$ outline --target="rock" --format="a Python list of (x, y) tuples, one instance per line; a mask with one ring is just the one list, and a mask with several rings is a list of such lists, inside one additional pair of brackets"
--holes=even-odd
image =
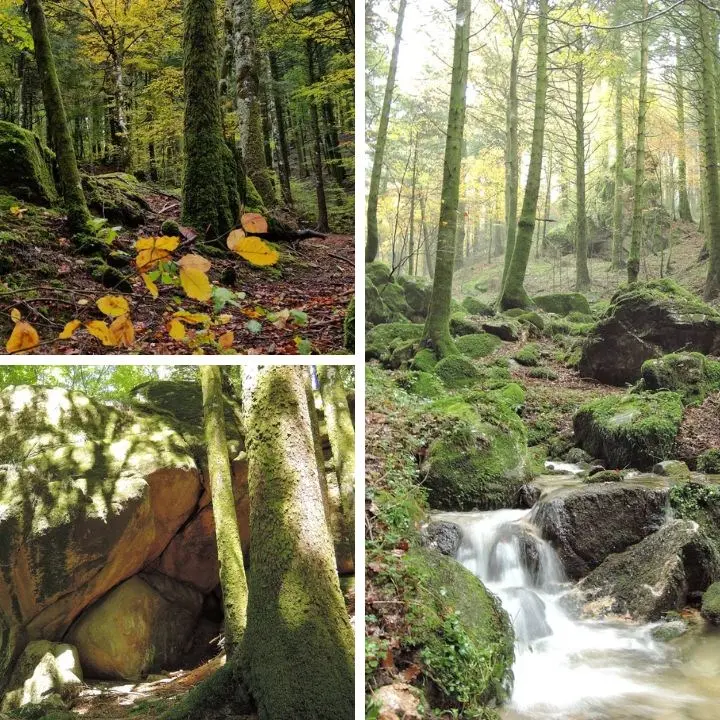
[(685, 622), (681, 620), (671, 620), (673, 621), (666, 622), (654, 628), (651, 632), (653, 639), (663, 642), (668, 642), (677, 638), (683, 635), (687, 632), (688, 628)]
[(593, 460), (591, 456), (581, 448), (577, 447), (572, 447), (566, 454), (564, 459), (566, 463), (577, 464), (589, 463)]
[(532, 343), (529, 343), (516, 352), (513, 356), (513, 359), (519, 364), (526, 367), (532, 367), (540, 364), (540, 350), (538, 346)]
[(397, 682), (390, 685), (386, 685), (376, 689), (371, 695), (378, 709), (377, 720), (423, 720), (423, 714), (421, 710), (422, 693), (420, 689), (404, 683)]
[(681, 609), (685, 604), (689, 592), (701, 590), (720, 578), (720, 556), (708, 539), (693, 521), (673, 520), (662, 526), (659, 530), (623, 552), (611, 555), (598, 567), (578, 584), (571, 594), (573, 598), (582, 598), (583, 614), (593, 616), (600, 614), (628, 614), (635, 620), (658, 620), (665, 612)]
[(73, 645), (54, 643), (43, 640), (37, 640), (29, 643), (20, 657), (7, 684), (6, 693), (2, 703), (2, 712), (9, 712), (29, 704), (49, 703), (63, 709), (67, 700), (76, 692), (83, 681), (83, 675), (77, 651)]
[(377, 261), (373, 261), (373, 262), (365, 264), (365, 276), (370, 279), (373, 284), (376, 288), (380, 289), (387, 284), (393, 281), (393, 277), (391, 269), (387, 264)]
[(581, 578), (602, 563), (610, 554), (620, 552), (640, 541), (660, 528), (664, 522), (668, 491), (667, 487), (654, 487), (628, 482), (614, 483), (595, 484), (564, 490), (540, 500), (533, 510), (533, 521), (543, 537), (551, 543), (558, 554), (568, 576), (572, 579)]
[(398, 385), (411, 394), (426, 398), (436, 398), (446, 394), (445, 388), (441, 381), (433, 373), (409, 371), (405, 374), (398, 377), (396, 381)]
[(517, 504), (519, 508), (532, 508), (540, 498), (541, 494), (540, 488), (531, 484), (527, 483), (521, 486), (518, 490), (517, 499)]
[(19, 199), (47, 206), (57, 202), (58, 196), (52, 174), (52, 165), (54, 155), (41, 141), (35, 133), (5, 121), (0, 121), (0, 186)]
[(411, 340), (420, 342), (424, 329), (423, 325), (406, 322), (394, 322), (377, 325), (369, 329), (366, 334), (366, 359), (388, 360), (391, 356), (393, 351), (401, 344)]
[(365, 277), (365, 290), (366, 320), (368, 328), (374, 325), (396, 322), (406, 320), (402, 316), (394, 312), (386, 305), (379, 292), (368, 276)]
[(491, 354), (500, 346), (502, 342), (497, 336), (487, 333), (472, 333), (474, 334), (460, 336), (455, 338), (455, 344), (460, 353), (467, 356), (475, 359), (487, 356)]
[(81, 615), (68, 633), (68, 640), (76, 646), (86, 675), (93, 678), (137, 681), (149, 673), (178, 668), (189, 645), (198, 622), (203, 602), (201, 593), (162, 575), (141, 573), (122, 583)]
[(485, 333), (482, 327), (483, 319), (480, 317), (476, 317), (468, 315), (463, 311), (459, 311), (451, 314), (449, 326), (451, 336), (456, 337), (470, 335), (478, 333)]
[(146, 214), (150, 207), (142, 194), (144, 188), (133, 175), (122, 173), (112, 173), (103, 175), (82, 175), (82, 182), (88, 207), (110, 222), (129, 227), (137, 227), (145, 221)]
[(31, 639), (59, 639), (80, 612), (119, 583), (139, 571), (160, 554), (197, 505), (202, 492), (200, 473), (185, 441), (161, 416), (137, 413), (126, 407), (108, 405), (77, 392), (26, 386), (12, 386), (0, 391), (0, 495), (3, 572), (0, 576), (0, 610), (10, 614), (10, 624), (24, 628)]
[(538, 295), (532, 298), (533, 303), (546, 312), (553, 313), (563, 316), (566, 316), (573, 312), (578, 312), (588, 316), (592, 313), (586, 297), (580, 293), (551, 293), (553, 294)]
[(595, 457), (604, 458), (612, 468), (635, 467), (639, 469), (649, 469), (657, 462), (671, 456), (683, 416), (683, 406), (680, 396), (675, 392), (663, 391), (655, 393), (643, 393), (619, 395), (611, 394), (597, 399), (583, 405), (574, 417), (573, 424), (577, 444)]
[(620, 385), (637, 381), (641, 375), (641, 367), (645, 361), (679, 350), (700, 352), (707, 355), (720, 355), (720, 313), (702, 302), (693, 294), (667, 279), (624, 287), (613, 295), (610, 308), (591, 333), (583, 347), (579, 367), (581, 374), (609, 384)]
[(518, 341), (521, 335), (520, 324), (510, 318), (505, 320), (492, 320), (484, 321), (481, 325), (483, 331), (497, 336), (502, 340), (512, 342)]
[(455, 558), (461, 543), (463, 534), (460, 526), (454, 523), (445, 521), (435, 521), (428, 524), (422, 531), (421, 536), (423, 546), (436, 550), (444, 555)]
[(522, 644), (527, 645), (535, 641), (553, 634), (551, 628), (546, 619), (545, 603), (536, 592), (524, 587), (518, 587), (507, 590), (502, 593), (503, 605), (508, 613), (513, 619), (513, 625), (517, 641)]
[(720, 582), (713, 582), (707, 589), (702, 596), (701, 613), (704, 618), (713, 625), (720, 625)]
[(542, 316), (535, 312), (524, 312), (519, 314), (516, 319), (522, 324), (533, 326), (536, 335), (540, 334), (545, 329), (545, 322)]
[(480, 372), (474, 364), (468, 359), (459, 355), (453, 355), (444, 358), (435, 365), (433, 372), (443, 383), (448, 388), (455, 389), (472, 386), (477, 383), (481, 376)]
[(461, 303), (462, 307), (471, 315), (478, 316), (492, 317), (496, 315), (496, 310), (491, 306), (471, 296), (465, 296)]
[(676, 479), (690, 480), (690, 471), (685, 462), (674, 460), (667, 460), (654, 465), (652, 469), (653, 474), (659, 475), (665, 477)]
[(529, 466), (526, 429), (522, 421), (507, 403), (486, 393), (477, 391), (470, 394), (466, 401), (456, 397), (440, 398), (424, 408), (418, 421), (432, 423), (434, 439), (430, 445), (422, 468), (431, 508), (449, 510), (495, 509), (514, 505), (520, 487), (526, 480)]
[(710, 359), (699, 353), (676, 353), (665, 355), (661, 358), (648, 360), (641, 366), (641, 387), (650, 390), (669, 390), (678, 392), (681, 396), (685, 405), (696, 405), (701, 404), (707, 395), (720, 389), (720, 362)]
[[(588, 477), (591, 477), (598, 474), (603, 472), (606, 470), (604, 466), (600, 464), (592, 464), (588, 469), (587, 473)], [(617, 471), (609, 471), (612, 472), (617, 472), (618, 474), (617, 480), (621, 480), (622, 478), (621, 474)]]
[(378, 288), (379, 295), (385, 305), (393, 315), (399, 318), (409, 318), (413, 313), (405, 298), (405, 292), (402, 286), (395, 282), (390, 282)]
[(720, 474), (720, 449), (709, 449), (700, 454), (697, 459), (697, 471), (708, 474)]
[(403, 288), (406, 302), (411, 311), (412, 319), (419, 320), (426, 318), (429, 311), (432, 294), (432, 283), (425, 278), (411, 277), (404, 275), (400, 275), (397, 280), (398, 284)]
[(434, 352), (428, 348), (421, 348), (415, 355), (412, 362), (412, 369), (427, 373), (431, 373), (438, 362)]
[(600, 466), (591, 467), (592, 472), (589, 471), (585, 481), (587, 483), (619, 482), (623, 480), (623, 475), (621, 471), (615, 470), (606, 470)]

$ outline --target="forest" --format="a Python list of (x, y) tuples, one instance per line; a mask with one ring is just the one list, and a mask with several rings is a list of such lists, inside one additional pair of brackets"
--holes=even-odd
[(366, 338), (366, 717), (370, 720), (453, 718), (620, 720), (711, 720), (720, 699), (720, 351), (720, 193), (718, 156), (720, 6), (705, 0), (612, 0), (605, 2), (373, 0), (366, 16), (367, 233), (365, 258)]
[[(354, 3), (343, 0), (180, 0), (105, 2), (101, 0), (1, 0), (0, 11), (0, 331), (6, 351), (55, 354), (335, 353), (353, 349), (354, 239)], [(113, 313), (97, 301), (112, 297)]]
[(347, 366), (15, 366), (0, 368), (0, 410), (3, 432), (0, 442), (0, 717), (4, 720), (61, 720), (122, 718), (196, 720), (231, 717), (264, 720), (351, 720), (354, 716), (354, 369)]

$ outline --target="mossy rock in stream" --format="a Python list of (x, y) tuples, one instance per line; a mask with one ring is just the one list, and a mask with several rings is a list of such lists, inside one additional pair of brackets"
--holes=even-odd
[(578, 445), (595, 457), (605, 459), (612, 468), (634, 467), (640, 469), (650, 469), (656, 463), (671, 457), (683, 415), (683, 407), (680, 395), (669, 390), (655, 393), (642, 393), (618, 395), (613, 394), (592, 401), (582, 406), (576, 414), (573, 421), (575, 435)]
[(82, 182), (88, 206), (93, 211), (110, 222), (129, 227), (137, 227), (145, 221), (146, 214), (150, 207), (142, 194), (144, 190), (143, 186), (133, 175), (125, 173), (112, 173), (103, 175), (82, 175)]
[(582, 293), (552, 293), (532, 297), (533, 302), (544, 311), (553, 313), (564, 316), (568, 315), (573, 312), (577, 312), (586, 315), (591, 315), (591, 310), (587, 299)]
[(704, 618), (714, 625), (720, 625), (720, 582), (715, 582), (707, 589), (703, 595), (701, 609), (701, 613)]
[(469, 571), (456, 561), (432, 550), (417, 548), (408, 552), (404, 558), (408, 573), (418, 580), (414, 593), (409, 633), (403, 640), (404, 644), (415, 649), (428, 682), (426, 690), (431, 707), (446, 710), (461, 709), (469, 718), (487, 707), (500, 705), (509, 698), (513, 683), (514, 635), (510, 620), (497, 598)]
[(513, 505), (520, 487), (527, 480), (529, 464), (526, 429), (510, 402), (500, 395), (479, 391), (472, 391), (461, 395), (438, 399), (424, 410), (418, 422), (430, 422), (434, 430), (434, 440), (430, 443), (423, 468), (430, 506), (437, 509), (451, 510), (496, 509)]
[(701, 404), (707, 395), (720, 389), (720, 361), (713, 360), (698, 352), (672, 353), (659, 358), (647, 360), (641, 367), (642, 378), (639, 387), (648, 390), (671, 390), (679, 393), (682, 397), (685, 405), (696, 405)]

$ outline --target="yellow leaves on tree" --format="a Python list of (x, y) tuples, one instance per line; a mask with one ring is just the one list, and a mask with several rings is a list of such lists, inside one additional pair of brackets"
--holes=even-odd
[(15, 308), (11, 311), (11, 317), (15, 324), (14, 328), (6, 344), (6, 349), (8, 353), (17, 353), (34, 348), (39, 345), (40, 341), (39, 335), (35, 329), (30, 323), (23, 321), (20, 311)]
[(238, 254), (253, 265), (258, 266), (268, 266), (276, 264), (280, 257), (279, 253), (257, 236), (246, 236), (242, 229), (236, 229), (230, 233), (227, 239), (227, 245), (230, 250)]

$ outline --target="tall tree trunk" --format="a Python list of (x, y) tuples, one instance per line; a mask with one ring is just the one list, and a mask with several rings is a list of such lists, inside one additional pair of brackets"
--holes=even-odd
[(248, 623), (239, 660), (240, 672), (257, 705), (260, 720), (352, 720), (354, 713), (353, 635), (339, 585), (332, 540), (327, 526), (305, 386), (306, 369), (296, 366), (244, 367), (243, 393), (244, 419), (249, 467), (250, 517), (250, 559)]
[(61, 193), (68, 216), (68, 222), (73, 231), (82, 232), (88, 229), (90, 217), (82, 187), (71, 134), (66, 115), (49, 38), (46, 20), (40, 0), (27, 0), (27, 4), (35, 55), (52, 146), (56, 154)]
[(524, 286), (524, 280), (531, 248), (540, 187), (546, 111), (548, 10), (547, 0), (540, 0), (537, 41), (537, 63), (534, 118), (530, 162), (521, 212), (518, 225), (513, 256), (499, 300), (499, 306), (504, 309), (528, 306), (530, 301)]
[(457, 0), (457, 7), (452, 75), (444, 163), (433, 288), (429, 312), (424, 329), (423, 342), (434, 349), (438, 357), (443, 357), (456, 351), (449, 332), (449, 321), (453, 279), (461, 170), (464, 145), (464, 129), (466, 110), (466, 92), (469, 56), (471, 13), (471, 0)]
[(427, 269), (427, 273), (431, 280), (434, 278), (434, 259), (435, 255), (426, 221), (426, 206), (425, 195), (420, 195), (421, 221), (421, 227), (424, 249), (425, 266)]
[(678, 210), (680, 220), (688, 222), (693, 221), (688, 194), (687, 179), (686, 152), (685, 114), (684, 103), (684, 76), (681, 57), (682, 51), (679, 34), (676, 39), (676, 101), (678, 132), (678, 180), (679, 202)]
[[(317, 103), (315, 99), (310, 99), (310, 108), (311, 122), (314, 144), (314, 169), (318, 215), (317, 224), (319, 231), (324, 232), (329, 231), (329, 224), (323, 172), (322, 149), (322, 143)], [(307, 38), (306, 43), (309, 77), (310, 85), (316, 82), (315, 64), (314, 60), (315, 44), (312, 38)]]
[(413, 162), (409, 219), (409, 275), (414, 276), (417, 270), (417, 253), (415, 247), (415, 218), (416, 192), (418, 164), (419, 133), (416, 133), (415, 138), (413, 158)]
[(577, 35), (576, 48), (579, 56), (575, 68), (576, 91), (575, 106), (575, 125), (576, 141), (575, 145), (576, 173), (576, 290), (580, 292), (589, 289), (591, 284), (587, 260), (588, 250), (586, 199), (585, 152), (584, 93), (584, 49), (582, 35), (582, 31), (578, 30)]
[[(622, 76), (619, 72), (616, 79), (615, 96), (615, 181), (613, 204), (612, 257), (611, 267), (616, 270), (621, 269), (624, 263), (623, 254), (623, 206), (624, 172), (623, 102), (623, 81)], [(619, 51), (622, 51), (622, 43), (618, 40)]]
[(377, 257), (379, 244), (377, 213), (385, 147), (396, 74), (405, 11), (408, 0), (400, 0), (396, 25), (394, 43), (380, 118), (374, 153), (367, 203), (367, 238), (365, 254), (365, 262), (372, 262)]
[(111, 116), (111, 140), (113, 151), (113, 165), (119, 170), (126, 170), (130, 163), (130, 138), (127, 117), (127, 105), (124, 84), (123, 59), (117, 49), (112, 49), (110, 53), (112, 89), (113, 100), (110, 108)]
[(547, 164), (545, 173), (546, 183), (544, 205), (544, 217), (542, 230), (541, 247), (541, 252), (544, 254), (546, 250), (546, 246), (547, 226), (549, 221), (553, 171), (553, 148), (550, 147), (547, 160)]
[(228, 658), (240, 645), (246, 629), (248, 593), (235, 504), (225, 425), (221, 372), (218, 365), (202, 365), (199, 369), (203, 398), (204, 431), (208, 457), (208, 469), (219, 564), (219, 573), (223, 599), (226, 647)]
[(709, 256), (709, 263), (704, 292), (704, 299), (709, 301), (714, 299), (720, 295), (720, 177), (718, 173), (718, 145), (716, 116), (715, 55), (717, 44), (717, 33), (715, 21), (703, 4), (698, 3), (702, 65), (702, 97), (701, 110), (703, 126), (704, 154), (704, 171), (707, 199), (707, 226), (706, 233)]
[(285, 125), (284, 109), (284, 105), (280, 89), (280, 76), (276, 54), (271, 52), (269, 55), (269, 61), (272, 83), (272, 89), (276, 119), (280, 157), (280, 181), (283, 198), (286, 203), (291, 206), (293, 202), (290, 182), (291, 174), (287, 136)]
[[(645, 164), (645, 153), (647, 101), (647, 83), (649, 40), (649, 28), (647, 22), (643, 22), (640, 27), (641, 37), (640, 73), (638, 105), (638, 121), (636, 147), (633, 210), (631, 233), (631, 242), (627, 266), (628, 282), (633, 283), (637, 281), (640, 267), (640, 251), (643, 227)], [(643, 20), (648, 17), (648, 0), (643, 0)]]

